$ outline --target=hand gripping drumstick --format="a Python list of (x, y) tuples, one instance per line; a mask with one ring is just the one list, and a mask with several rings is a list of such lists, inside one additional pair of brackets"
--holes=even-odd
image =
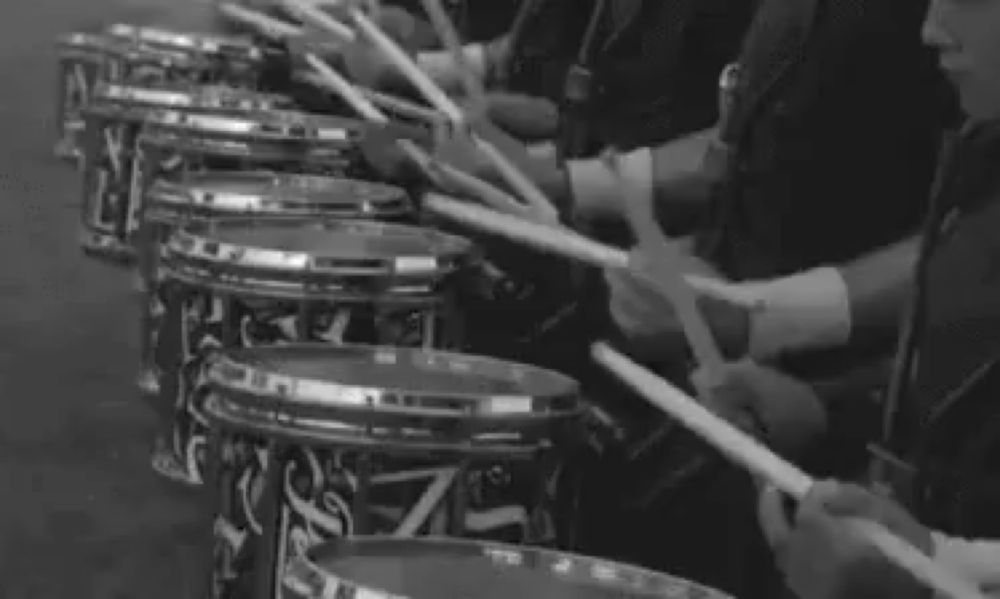
[[(455, 126), (462, 126), (465, 122), (465, 116), (463, 112), (436, 83), (431, 80), (396, 43), (383, 32), (367, 17), (356, 8), (350, 8), (348, 13), (359, 32), (371, 41), (376, 47), (421, 93), (430, 104), (446, 115)], [(543, 219), (558, 220), (558, 212), (540, 190), (522, 173), (493, 145), (474, 134), (473, 139), (477, 147), (492, 164), (500, 175)]]
[(229, 2), (224, 2), (218, 5), (218, 9), (222, 15), (234, 21), (253, 28), (261, 34), (272, 39), (280, 40), (299, 36), (303, 34), (302, 29), (269, 16), (263, 13)]
[[(528, 216), (526, 207), (515, 199), (502, 191), (458, 169), (453, 168), (434, 159), (421, 148), (410, 140), (398, 140), (397, 143), (403, 152), (434, 182), (440, 184), (442, 178), (465, 191), (476, 196), (497, 210), (517, 214), (524, 218)], [(390, 120), (343, 77), (319, 58), (309, 53), (305, 59), (330, 89), (342, 97), (363, 119), (376, 124), (387, 124)]]
[[(646, 369), (636, 364), (604, 343), (596, 343), (592, 349), (594, 359), (658, 408), (698, 435), (732, 460), (797, 500), (803, 500), (815, 482), (810, 476), (778, 456), (738, 429), (711, 413), (681, 391)], [(907, 571), (930, 588), (954, 599), (986, 599), (985, 595), (966, 580), (943, 568), (910, 544), (873, 521), (852, 518), (842, 521), (847, 528), (882, 552), (891, 562)]]
[[(648, 264), (656, 278), (653, 282), (655, 287), (670, 300), (675, 309), (684, 333), (698, 363), (711, 377), (720, 371), (726, 362), (698, 306), (696, 297), (690, 286), (683, 280), (678, 252), (659, 229), (652, 200), (652, 194), (638, 188), (639, 183), (622, 175), (619, 156), (613, 152), (607, 156), (613, 170), (618, 176), (625, 202), (627, 215), (642, 254), (648, 260)], [(641, 265), (634, 265), (636, 270), (641, 270)]]

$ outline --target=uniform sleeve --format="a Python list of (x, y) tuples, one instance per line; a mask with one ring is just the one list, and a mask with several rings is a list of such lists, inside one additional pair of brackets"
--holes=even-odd
[(938, 532), (933, 533), (935, 550), (935, 562), (947, 569), (978, 584), (992, 597), (1000, 597), (1000, 540), (986, 539), (977, 539), (971, 540), (947, 536)]

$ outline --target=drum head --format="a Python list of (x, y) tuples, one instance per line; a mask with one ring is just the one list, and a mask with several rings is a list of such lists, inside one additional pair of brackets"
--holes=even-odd
[(551, 370), (484, 357), (421, 349), (367, 346), (302, 344), (297, 345), (236, 350), (220, 354), (207, 369), (207, 380), (217, 394), (216, 413), (252, 427), (255, 420), (266, 425), (281, 423), (287, 431), (323, 439), (326, 432), (353, 444), (392, 441), (435, 444), (443, 449), (449, 446), (472, 450), (474, 445), (508, 444), (537, 448), (540, 441), (565, 436), (559, 428), (578, 423), (582, 413), (576, 381)]
[(471, 244), (465, 239), (423, 228), (359, 220), (318, 221), (305, 218), (262, 219), (234, 218), (187, 224), (174, 232), (164, 247), (163, 264), (169, 277), (200, 287), (274, 298), (326, 298), (346, 301), (378, 297), (385, 300), (424, 301), (444, 278), (465, 267), (473, 257)]
[(304, 599), (323, 599), (329, 597), (352, 599), (507, 599), (512, 597), (556, 599), (731, 599), (726, 594), (685, 580), (639, 568), (577, 555), (531, 548), (452, 539), (425, 538), (417, 539), (395, 539), (375, 537), (340, 539), (311, 549), (306, 556), (290, 563), (284, 578), (286, 588)]
[(180, 182), (157, 180), (146, 197), (154, 210), (165, 209), (174, 212), (204, 217), (247, 214), (272, 215), (321, 215), (340, 218), (364, 218), (387, 219), (398, 218), (411, 214), (412, 208), (405, 190), (391, 185), (343, 178), (262, 172), (214, 172), (189, 174)]

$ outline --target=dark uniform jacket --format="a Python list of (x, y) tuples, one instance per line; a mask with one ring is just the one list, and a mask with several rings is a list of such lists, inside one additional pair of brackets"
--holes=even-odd
[(700, 252), (735, 280), (783, 275), (820, 264), (842, 262), (901, 238), (916, 228), (924, 209), (948, 97), (931, 55), (921, 44), (920, 27), (927, 0), (765, 0), (744, 45), (734, 105), (722, 136), (732, 147), (728, 175), (713, 199), (711, 214), (699, 240)]
[[(685, 133), (712, 126), (717, 118), (716, 88), (721, 69), (736, 56), (758, 0), (608, 0), (595, 31), (588, 65), (593, 73), (593, 93), (586, 109), (588, 147), (594, 151), (611, 144), (624, 149), (661, 143)], [(550, 98), (559, 104), (563, 99), (567, 68), (577, 60), (587, 25), (598, 3), (593, 0), (541, 0), (511, 58), (509, 83), (514, 90)]]
[(924, 299), (916, 324), (914, 368), (897, 432), (904, 441), (898, 446), (919, 472), (918, 482), (910, 498), (921, 520), (957, 535), (1000, 536), (1000, 170), (1000, 125), (975, 129), (961, 140), (943, 172), (939, 215), (920, 290)]

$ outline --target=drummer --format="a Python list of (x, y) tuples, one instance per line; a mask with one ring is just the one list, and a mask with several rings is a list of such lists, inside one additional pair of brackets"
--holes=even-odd
[[(1000, 222), (1000, 181), (993, 167), (1000, 156), (1000, 45), (994, 33), (1000, 25), (1000, 1), (969, 3), (958, 0), (933, 0), (926, 16), (922, 37), (939, 52), (941, 67), (954, 85), (968, 120), (941, 171), (941, 184), (922, 243), (921, 269), (916, 274), (918, 306), (907, 328), (915, 333), (903, 347), (911, 368), (896, 374), (903, 383), (899, 401), (885, 413), (886, 444), (880, 478), (924, 524), (952, 535), (995, 538), (1000, 535), (1000, 515), (995, 508), (1000, 500), (1000, 429), (997, 425), (1000, 411), (995, 401), (1000, 385), (1000, 285), (996, 276), (998, 247), (995, 233)], [(752, 422), (764, 438), (785, 452), (801, 452), (802, 444), (817, 440), (823, 430), (823, 411), (858, 399), (852, 396), (826, 393), (769, 368), (746, 362), (729, 367), (718, 385), (708, 385), (716, 409), (747, 426)], [(774, 515), (773, 500), (764, 499), (764, 511)], [(764, 518), (772, 530), (774, 517)], [(804, 593), (804, 597), (832, 596)]]
[[(715, 83), (720, 68), (735, 54), (753, 13), (754, 2), (669, 2), (621, 0), (581, 3), (577, 0), (534, 0), (523, 3), (512, 30), (492, 42), (468, 44), (465, 49), (469, 63), (488, 86), (514, 93), (493, 93), (486, 111), (506, 132), (530, 142), (562, 137), (567, 155), (589, 155), (607, 145), (628, 148), (664, 141), (711, 125), (716, 120)], [(364, 85), (383, 86), (399, 74), (372, 50), (347, 62), (355, 79)], [(460, 70), (446, 51), (426, 51), (417, 53), (417, 61), (443, 88), (460, 89)]]

